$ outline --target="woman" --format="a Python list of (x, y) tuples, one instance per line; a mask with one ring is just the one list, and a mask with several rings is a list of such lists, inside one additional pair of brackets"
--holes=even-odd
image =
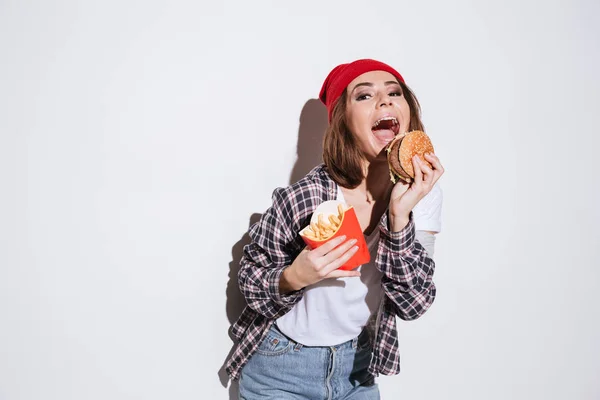
[[(388, 375), (400, 372), (395, 315), (407, 320), (417, 319), (431, 306), (436, 292), (433, 282), (432, 234), (439, 230), (441, 192), (436, 183), (445, 170), (434, 154), (424, 155), (432, 169), (416, 156), (413, 160), (415, 179), (411, 185), (391, 184), (385, 148), (397, 133), (423, 129), (418, 102), (398, 72), (386, 64), (373, 60), (358, 60), (334, 68), (324, 82), (319, 96), (328, 109), (329, 123), (324, 140), (324, 164), (317, 167), (294, 185), (274, 190), (272, 205), (249, 231), (251, 243), (245, 247), (238, 279), (248, 305), (231, 330), (239, 342), (225, 368), (233, 380), (240, 378), (240, 397), (244, 399), (375, 399), (380, 397), (374, 378), (380, 373)], [(343, 238), (333, 240), (314, 250), (306, 249), (298, 232), (308, 224), (315, 209), (322, 202), (335, 199), (342, 200), (354, 207), (372, 255), (371, 262), (351, 271), (337, 270), (356, 252), (355, 242)], [(417, 240), (413, 208), (422, 217)], [(379, 129), (381, 119), (392, 119), (391, 129)]]

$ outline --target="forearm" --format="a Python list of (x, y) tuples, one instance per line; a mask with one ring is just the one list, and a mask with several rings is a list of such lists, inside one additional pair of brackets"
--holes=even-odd
[(390, 227), (390, 231), (394, 233), (401, 232), (408, 224), (410, 220), (409, 215), (402, 215), (400, 216), (390, 215), (389, 219)]
[(293, 281), (283, 278), (285, 271), (289, 269), (287, 266), (277, 266), (263, 262), (257, 262), (252, 258), (245, 255), (240, 263), (241, 267), (238, 276), (238, 283), (241, 291), (249, 307), (268, 318), (275, 319), (287, 313), (302, 296), (302, 291), (294, 291)]
[(415, 239), (413, 251), (409, 254), (399, 257), (390, 254), (387, 259), (388, 267), (387, 272), (382, 279), (382, 286), (385, 294), (390, 299), (394, 314), (404, 320), (414, 320), (423, 315), (431, 307), (436, 295), (436, 288), (433, 281), (434, 261), (428, 256), (427, 250)]
[(403, 319), (408, 320), (415, 319), (422, 315), (433, 303), (436, 291), (433, 282), (433, 275), (435, 264), (429, 253), (434, 251), (432, 246), (428, 251), (420, 241), (419, 237), (427, 244), (430, 234), (421, 231), (417, 234), (411, 213), (409, 221), (400, 232), (391, 232), (385, 219), (382, 220), (381, 229), (381, 239), (377, 257), (377, 266), (384, 274), (382, 281), (383, 288), (386, 295), (390, 299), (394, 309), (394, 313)]
[(436, 296), (436, 288), (433, 282), (424, 287), (415, 288), (405, 291), (404, 287), (398, 283), (384, 278), (382, 284), (384, 292), (389, 299), (393, 314), (406, 321), (414, 320), (420, 317), (430, 308), (434, 301)]
[(401, 231), (395, 232), (390, 228), (391, 220), (389, 224), (385, 213), (380, 223), (380, 241), (377, 256), (377, 265), (380, 270), (393, 281), (397, 281), (407, 285), (407, 290), (412, 286), (421, 284), (432, 277), (435, 264), (425, 249), (416, 238), (415, 223), (411, 212), (408, 217), (408, 222)]

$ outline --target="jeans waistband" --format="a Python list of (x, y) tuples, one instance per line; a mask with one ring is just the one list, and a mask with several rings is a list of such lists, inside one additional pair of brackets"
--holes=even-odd
[(318, 348), (334, 348), (339, 349), (343, 348), (348, 347), (355, 349), (357, 348), (358, 342), (360, 336), (366, 334), (366, 327), (364, 327), (359, 335), (349, 340), (336, 345), (326, 346), (307, 346), (294, 340), (280, 331), (278, 327), (276, 322), (274, 322), (270, 329), (274, 330), (277, 333), (285, 337), (289, 340), (295, 344), (294, 348), (298, 350), (303, 347)]

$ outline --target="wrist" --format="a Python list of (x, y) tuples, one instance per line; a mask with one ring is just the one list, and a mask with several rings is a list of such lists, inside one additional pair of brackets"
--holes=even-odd
[(295, 272), (295, 270), (292, 266), (288, 266), (290, 267), (285, 268), (281, 276), (280, 285), (280, 292), (283, 294), (299, 290), (303, 287), (300, 282)]
[(396, 214), (390, 212), (389, 217), (390, 231), (395, 232), (399, 232), (403, 230), (408, 224), (410, 220), (410, 213), (406, 213)]

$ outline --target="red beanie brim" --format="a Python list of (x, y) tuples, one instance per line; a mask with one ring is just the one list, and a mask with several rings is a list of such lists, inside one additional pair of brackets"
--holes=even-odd
[(329, 121), (331, 120), (332, 112), (336, 103), (348, 85), (357, 77), (367, 72), (374, 71), (385, 71), (390, 73), (400, 81), (405, 84), (403, 77), (392, 67), (384, 63), (370, 59), (361, 59), (351, 63), (338, 65), (331, 71), (323, 83), (319, 96), (320, 99), (326, 107), (328, 112)]

